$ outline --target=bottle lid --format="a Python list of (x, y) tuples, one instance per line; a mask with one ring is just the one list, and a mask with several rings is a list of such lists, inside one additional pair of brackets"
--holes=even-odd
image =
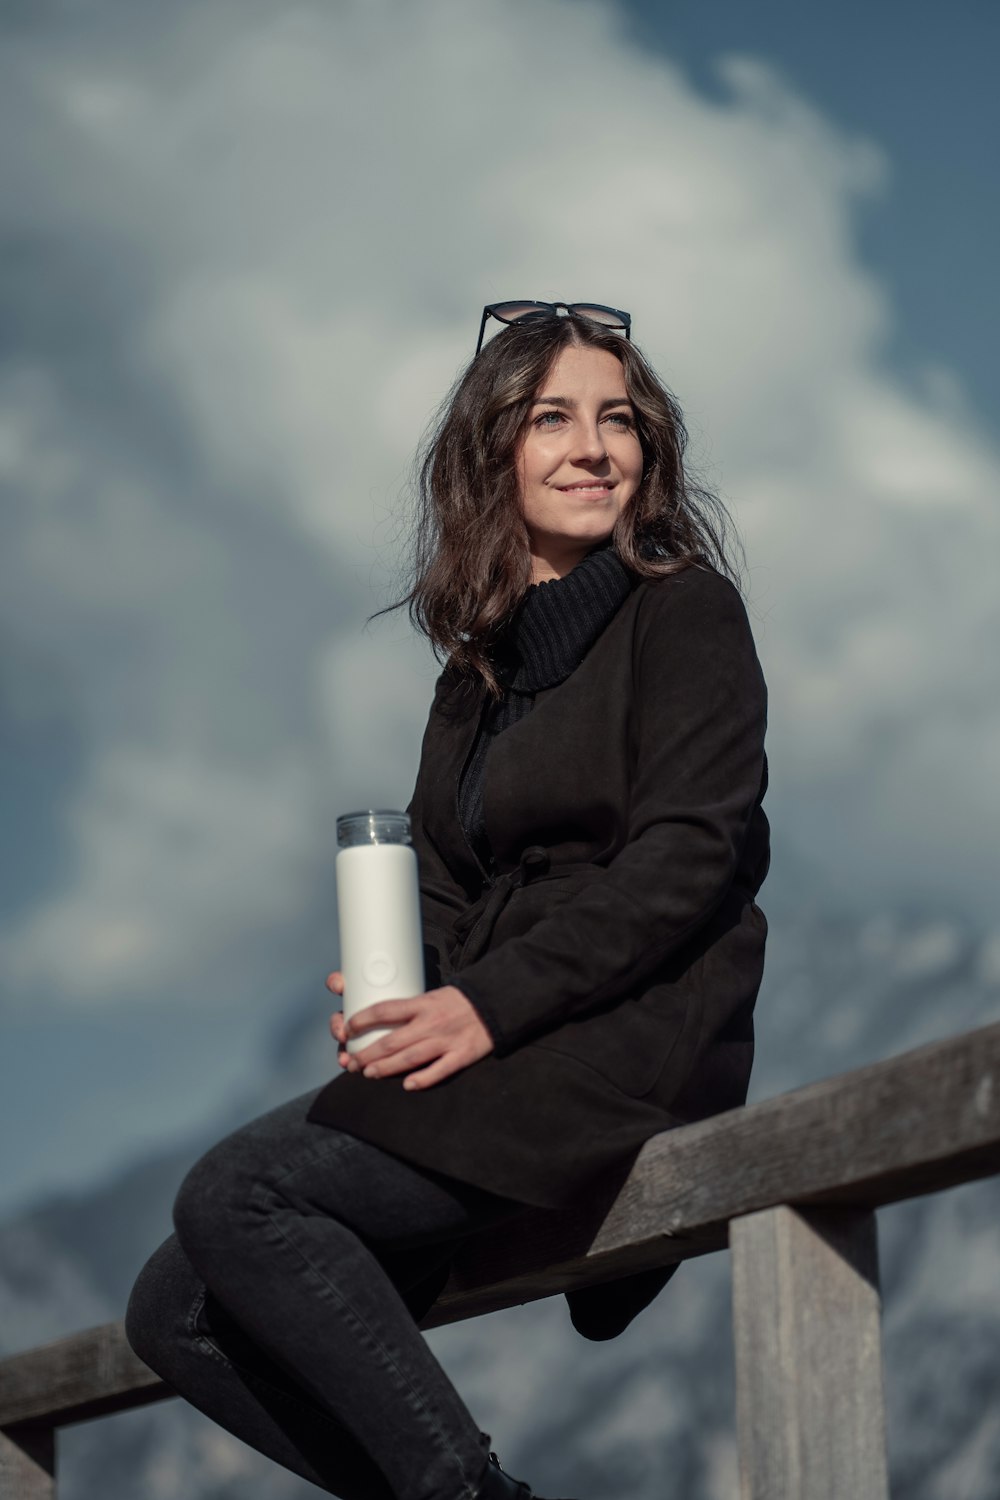
[(370, 844), (403, 844), (408, 845), (412, 843), (409, 814), (398, 810), (376, 809), (367, 809), (340, 815), (337, 819), (337, 841), (340, 848)]

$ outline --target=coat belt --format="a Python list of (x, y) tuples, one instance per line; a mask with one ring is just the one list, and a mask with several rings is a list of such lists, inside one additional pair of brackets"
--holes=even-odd
[(550, 863), (548, 851), (544, 847), (536, 845), (525, 849), (521, 855), (519, 865), (512, 871), (499, 875), (484, 891), (481, 897), (456, 920), (453, 931), (460, 944), (451, 966), (455, 968), (479, 958), (488, 948), (497, 920), (516, 889), (525, 886), (534, 878), (547, 873)]

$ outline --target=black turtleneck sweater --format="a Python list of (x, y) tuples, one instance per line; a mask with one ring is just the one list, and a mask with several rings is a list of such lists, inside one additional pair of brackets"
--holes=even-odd
[(459, 784), (459, 814), (470, 845), (488, 872), (494, 868), (493, 856), (485, 832), (482, 803), (485, 762), (491, 746), (498, 735), (532, 711), (536, 691), (559, 684), (573, 672), (620, 607), (637, 580), (609, 543), (602, 543), (562, 578), (531, 585), (521, 605), (496, 644), (494, 666), (504, 692), (502, 698), (486, 708)]

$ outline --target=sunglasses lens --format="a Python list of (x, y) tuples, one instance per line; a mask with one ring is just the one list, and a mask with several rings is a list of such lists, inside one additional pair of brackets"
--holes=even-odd
[(494, 305), (491, 309), (492, 316), (504, 322), (514, 322), (528, 316), (546, 311), (544, 305), (529, 301), (511, 301)]
[(623, 328), (627, 326), (623, 320), (616, 312), (600, 307), (583, 304), (573, 304), (573, 311), (577, 314), (610, 327)]
[(630, 316), (613, 309), (590, 304), (554, 304), (543, 302), (522, 300), (497, 303), (485, 307), (476, 354), (480, 352), (489, 316), (507, 325), (533, 318), (545, 318), (559, 315), (559, 309), (594, 321), (604, 326), (624, 331), (626, 338), (630, 337)]

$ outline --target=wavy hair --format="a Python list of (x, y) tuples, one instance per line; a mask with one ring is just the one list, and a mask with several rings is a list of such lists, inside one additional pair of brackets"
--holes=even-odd
[(708, 562), (741, 587), (739, 574), (725, 553), (731, 520), (721, 500), (686, 474), (684, 463), (687, 434), (680, 407), (634, 343), (592, 321), (571, 314), (536, 317), (510, 325), (492, 339), (457, 378), (422, 439), (414, 463), (418, 502), (411, 540), (411, 586), (405, 596), (368, 618), (407, 606), (411, 623), (431, 641), (436, 656), (463, 678), (482, 677), (494, 699), (502, 692), (491, 662), (492, 647), (525, 596), (532, 581), (529, 535), (521, 509), (516, 460), (533, 401), (562, 349), (572, 345), (605, 350), (621, 362), (643, 455), (643, 477), (637, 490), (618, 517), (609, 541), (625, 566), (643, 578), (656, 579)]

